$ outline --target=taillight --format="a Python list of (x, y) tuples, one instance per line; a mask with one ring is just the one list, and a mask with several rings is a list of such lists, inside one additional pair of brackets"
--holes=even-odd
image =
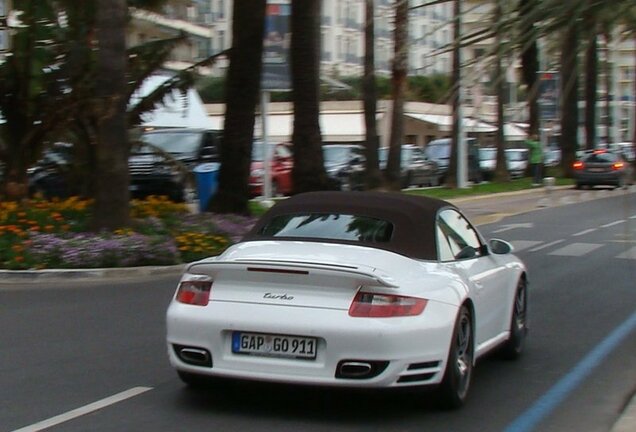
[(615, 170), (620, 170), (624, 167), (624, 163), (622, 162), (616, 162), (612, 165), (612, 169)]
[(577, 161), (573, 163), (573, 168), (578, 170), (579, 169), (583, 169), (584, 167), (584, 163), (581, 161)]
[(186, 304), (201, 306), (205, 306), (208, 304), (213, 280), (206, 276), (196, 276), (195, 278), (189, 279), (184, 278), (180, 283), (175, 297), (177, 301)]
[(387, 317), (412, 316), (418, 315), (422, 313), (427, 303), (426, 299), (412, 297), (372, 293), (360, 291), (355, 297), (349, 309), (349, 315), (353, 317), (376, 317), (380, 318)]

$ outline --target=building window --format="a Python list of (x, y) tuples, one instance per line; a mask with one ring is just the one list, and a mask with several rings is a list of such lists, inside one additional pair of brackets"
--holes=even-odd
[(224, 19), (225, 17), (225, 0), (219, 0), (218, 3), (217, 15), (219, 19)]

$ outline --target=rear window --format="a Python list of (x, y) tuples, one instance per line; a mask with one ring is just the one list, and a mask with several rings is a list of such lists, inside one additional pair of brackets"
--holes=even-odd
[(279, 215), (273, 218), (262, 228), (259, 234), (268, 237), (295, 238), (299, 237), (308, 238), (366, 242), (377, 243), (388, 243), (393, 235), (393, 224), (387, 221), (370, 217), (344, 214), (308, 213), (302, 214)]
[(613, 163), (617, 161), (618, 157), (612, 153), (605, 152), (601, 153), (593, 153), (589, 155), (584, 160), (589, 163)]

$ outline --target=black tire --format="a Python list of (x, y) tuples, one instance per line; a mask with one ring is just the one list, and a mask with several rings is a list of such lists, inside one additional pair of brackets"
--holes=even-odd
[(467, 306), (463, 305), (461, 308), (456, 319), (450, 346), (448, 359), (443, 379), (438, 390), (438, 402), (441, 408), (448, 409), (455, 409), (464, 405), (468, 394), (472, 377), (474, 358), (474, 335), (471, 314)]
[(515, 295), (510, 325), (510, 335), (508, 339), (502, 346), (500, 352), (502, 358), (508, 360), (515, 360), (519, 358), (524, 350), (526, 337), (528, 332), (527, 309), (527, 283), (524, 279), (520, 279), (518, 283)]
[(582, 184), (577, 182), (575, 186), (575, 189), (579, 190), (582, 189), (583, 185)]
[(619, 179), (615, 188), (617, 189), (622, 188), (626, 188), (627, 186), (627, 182), (624, 175), (623, 177), (619, 177)]

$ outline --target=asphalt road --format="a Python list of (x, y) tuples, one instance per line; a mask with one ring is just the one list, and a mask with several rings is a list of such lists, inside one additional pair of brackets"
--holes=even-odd
[(489, 358), (478, 363), (468, 405), (458, 412), (437, 411), (428, 395), (411, 392), (365, 392), (247, 383), (225, 383), (201, 393), (185, 388), (168, 365), (164, 340), (164, 314), (178, 278), (172, 276), (93, 283), (58, 283), (0, 285), (0, 431), (36, 431), (49, 424), (49, 431), (186, 431), (203, 429), (221, 431), (529, 431), (608, 431), (636, 385), (636, 332), (631, 324), (636, 314), (636, 195), (632, 193), (517, 215), (480, 227), (487, 237), (498, 237), (511, 241), (530, 269), (530, 331), (526, 355), (516, 363)]

